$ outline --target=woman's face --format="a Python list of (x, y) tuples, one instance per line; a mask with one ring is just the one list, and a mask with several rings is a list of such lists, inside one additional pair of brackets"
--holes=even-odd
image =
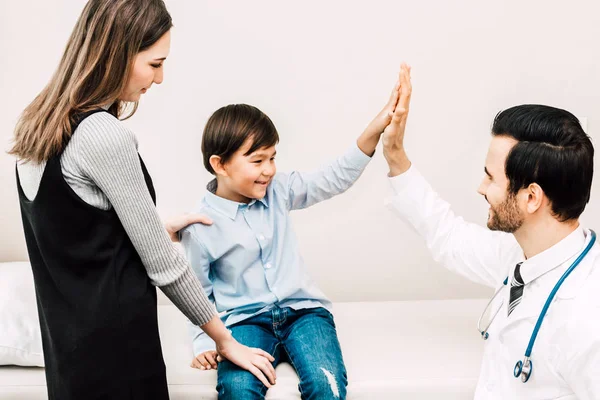
[(119, 99), (123, 101), (134, 102), (138, 101), (142, 95), (151, 87), (153, 83), (160, 84), (163, 80), (163, 64), (169, 53), (170, 49), (170, 30), (155, 43), (147, 49), (137, 54), (135, 58), (133, 68), (127, 82), (125, 89)]

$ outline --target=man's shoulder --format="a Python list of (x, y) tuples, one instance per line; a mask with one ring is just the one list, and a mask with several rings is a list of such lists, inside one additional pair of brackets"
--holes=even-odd
[(586, 256), (588, 262), (584, 264), (585, 258), (582, 261), (565, 280), (563, 285), (565, 290), (563, 292), (560, 287), (557, 296), (568, 305), (567, 327), (571, 335), (575, 335), (579, 332), (587, 337), (590, 331), (600, 335), (600, 320), (594, 316), (600, 315), (600, 247), (595, 246)]

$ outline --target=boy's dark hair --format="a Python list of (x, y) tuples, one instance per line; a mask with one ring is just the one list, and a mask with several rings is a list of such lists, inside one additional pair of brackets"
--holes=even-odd
[(220, 157), (222, 163), (227, 162), (235, 152), (239, 150), (249, 138), (252, 142), (250, 149), (243, 155), (248, 155), (259, 149), (276, 145), (280, 139), (278, 133), (270, 118), (256, 107), (245, 104), (233, 104), (221, 108), (214, 112), (205, 126), (202, 139), (202, 151), (205, 168), (214, 176), (215, 172), (210, 164), (210, 157), (215, 155)]
[(590, 139), (583, 130), (577, 118), (566, 110), (540, 105), (519, 105), (501, 112), (495, 118), (492, 129), (493, 136), (508, 136), (520, 141), (511, 150), (506, 160), (505, 169), (509, 182), (509, 193), (515, 194), (532, 183), (538, 183), (551, 203), (552, 212), (561, 222), (577, 219), (581, 214), (589, 201), (593, 175), (593, 167), (594, 149)]

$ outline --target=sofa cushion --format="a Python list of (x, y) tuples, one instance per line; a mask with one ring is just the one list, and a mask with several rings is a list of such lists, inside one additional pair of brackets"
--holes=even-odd
[(41, 337), (32, 270), (29, 262), (11, 262), (7, 263), (0, 263), (0, 365), (40, 366), (44, 366)]
[[(475, 328), (477, 319), (487, 300), (468, 300), (370, 302), (336, 303), (333, 311), (349, 378), (348, 399), (395, 399), (400, 394), (412, 399), (472, 399), (479, 372), (483, 347), (483, 343)], [(202, 393), (207, 399), (216, 399), (216, 372), (195, 370), (189, 367), (192, 357), (192, 351), (183, 316), (171, 306), (161, 306), (160, 321), (163, 347), (167, 364), (169, 384), (190, 395)], [(297, 376), (289, 364), (282, 364), (277, 369), (277, 385), (268, 392), (267, 399), (300, 399)], [(164, 329), (167, 325), (178, 329)]]
[[(334, 315), (349, 377), (348, 399), (353, 400), (409, 398), (413, 400), (472, 400), (481, 362), (483, 343), (475, 328), (477, 319), (487, 301), (479, 299), (464, 300), (334, 303)], [(193, 356), (184, 317), (173, 305), (161, 305), (159, 309), (159, 322), (171, 398), (177, 400), (216, 399), (216, 372), (193, 369), (189, 366)], [(41, 399), (45, 390), (43, 370), (12, 367), (0, 367), (0, 399)], [(267, 399), (300, 399), (297, 375), (287, 363), (277, 367), (277, 385), (267, 393)], [(22, 390), (22, 397), (8, 397), (18, 392)]]

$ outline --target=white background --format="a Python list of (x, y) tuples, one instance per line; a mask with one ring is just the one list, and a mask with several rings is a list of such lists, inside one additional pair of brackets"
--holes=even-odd
[[(395, 81), (399, 63), (404, 60), (412, 64), (414, 93), (407, 135), (408, 155), (439, 192), (469, 221), (485, 224), (487, 204), (475, 191), (482, 176), (491, 123), (498, 111), (521, 103), (540, 103), (564, 108), (587, 120), (588, 133), (598, 141), (600, 134), (600, 8), (598, 1), (483, 0), (433, 1), (313, 1), (166, 1), (174, 21), (171, 55), (165, 66), (165, 82), (152, 88), (143, 98), (136, 117), (126, 122), (137, 134), (141, 152), (154, 179), (159, 198), (158, 210), (162, 217), (193, 209), (210, 177), (202, 166), (200, 149), (201, 131), (208, 116), (219, 107), (231, 103), (245, 102), (259, 107), (272, 118), (281, 135), (277, 161), (279, 170), (312, 170), (333, 159), (347, 149), (385, 102)], [(380, 149), (361, 179), (348, 193), (293, 216), (307, 266), (324, 291), (335, 301), (462, 298), (488, 295), (488, 290), (451, 273), (433, 262), (419, 237), (382, 205), (388, 189), (385, 164)], [(77, 0), (0, 0), (0, 147), (7, 150), (18, 115), (47, 82), (56, 67), (71, 30), (85, 2)], [(27, 259), (15, 186), (14, 160), (0, 153), (0, 261)], [(584, 224), (599, 229), (598, 181), (596, 177), (591, 202), (583, 218)]]

